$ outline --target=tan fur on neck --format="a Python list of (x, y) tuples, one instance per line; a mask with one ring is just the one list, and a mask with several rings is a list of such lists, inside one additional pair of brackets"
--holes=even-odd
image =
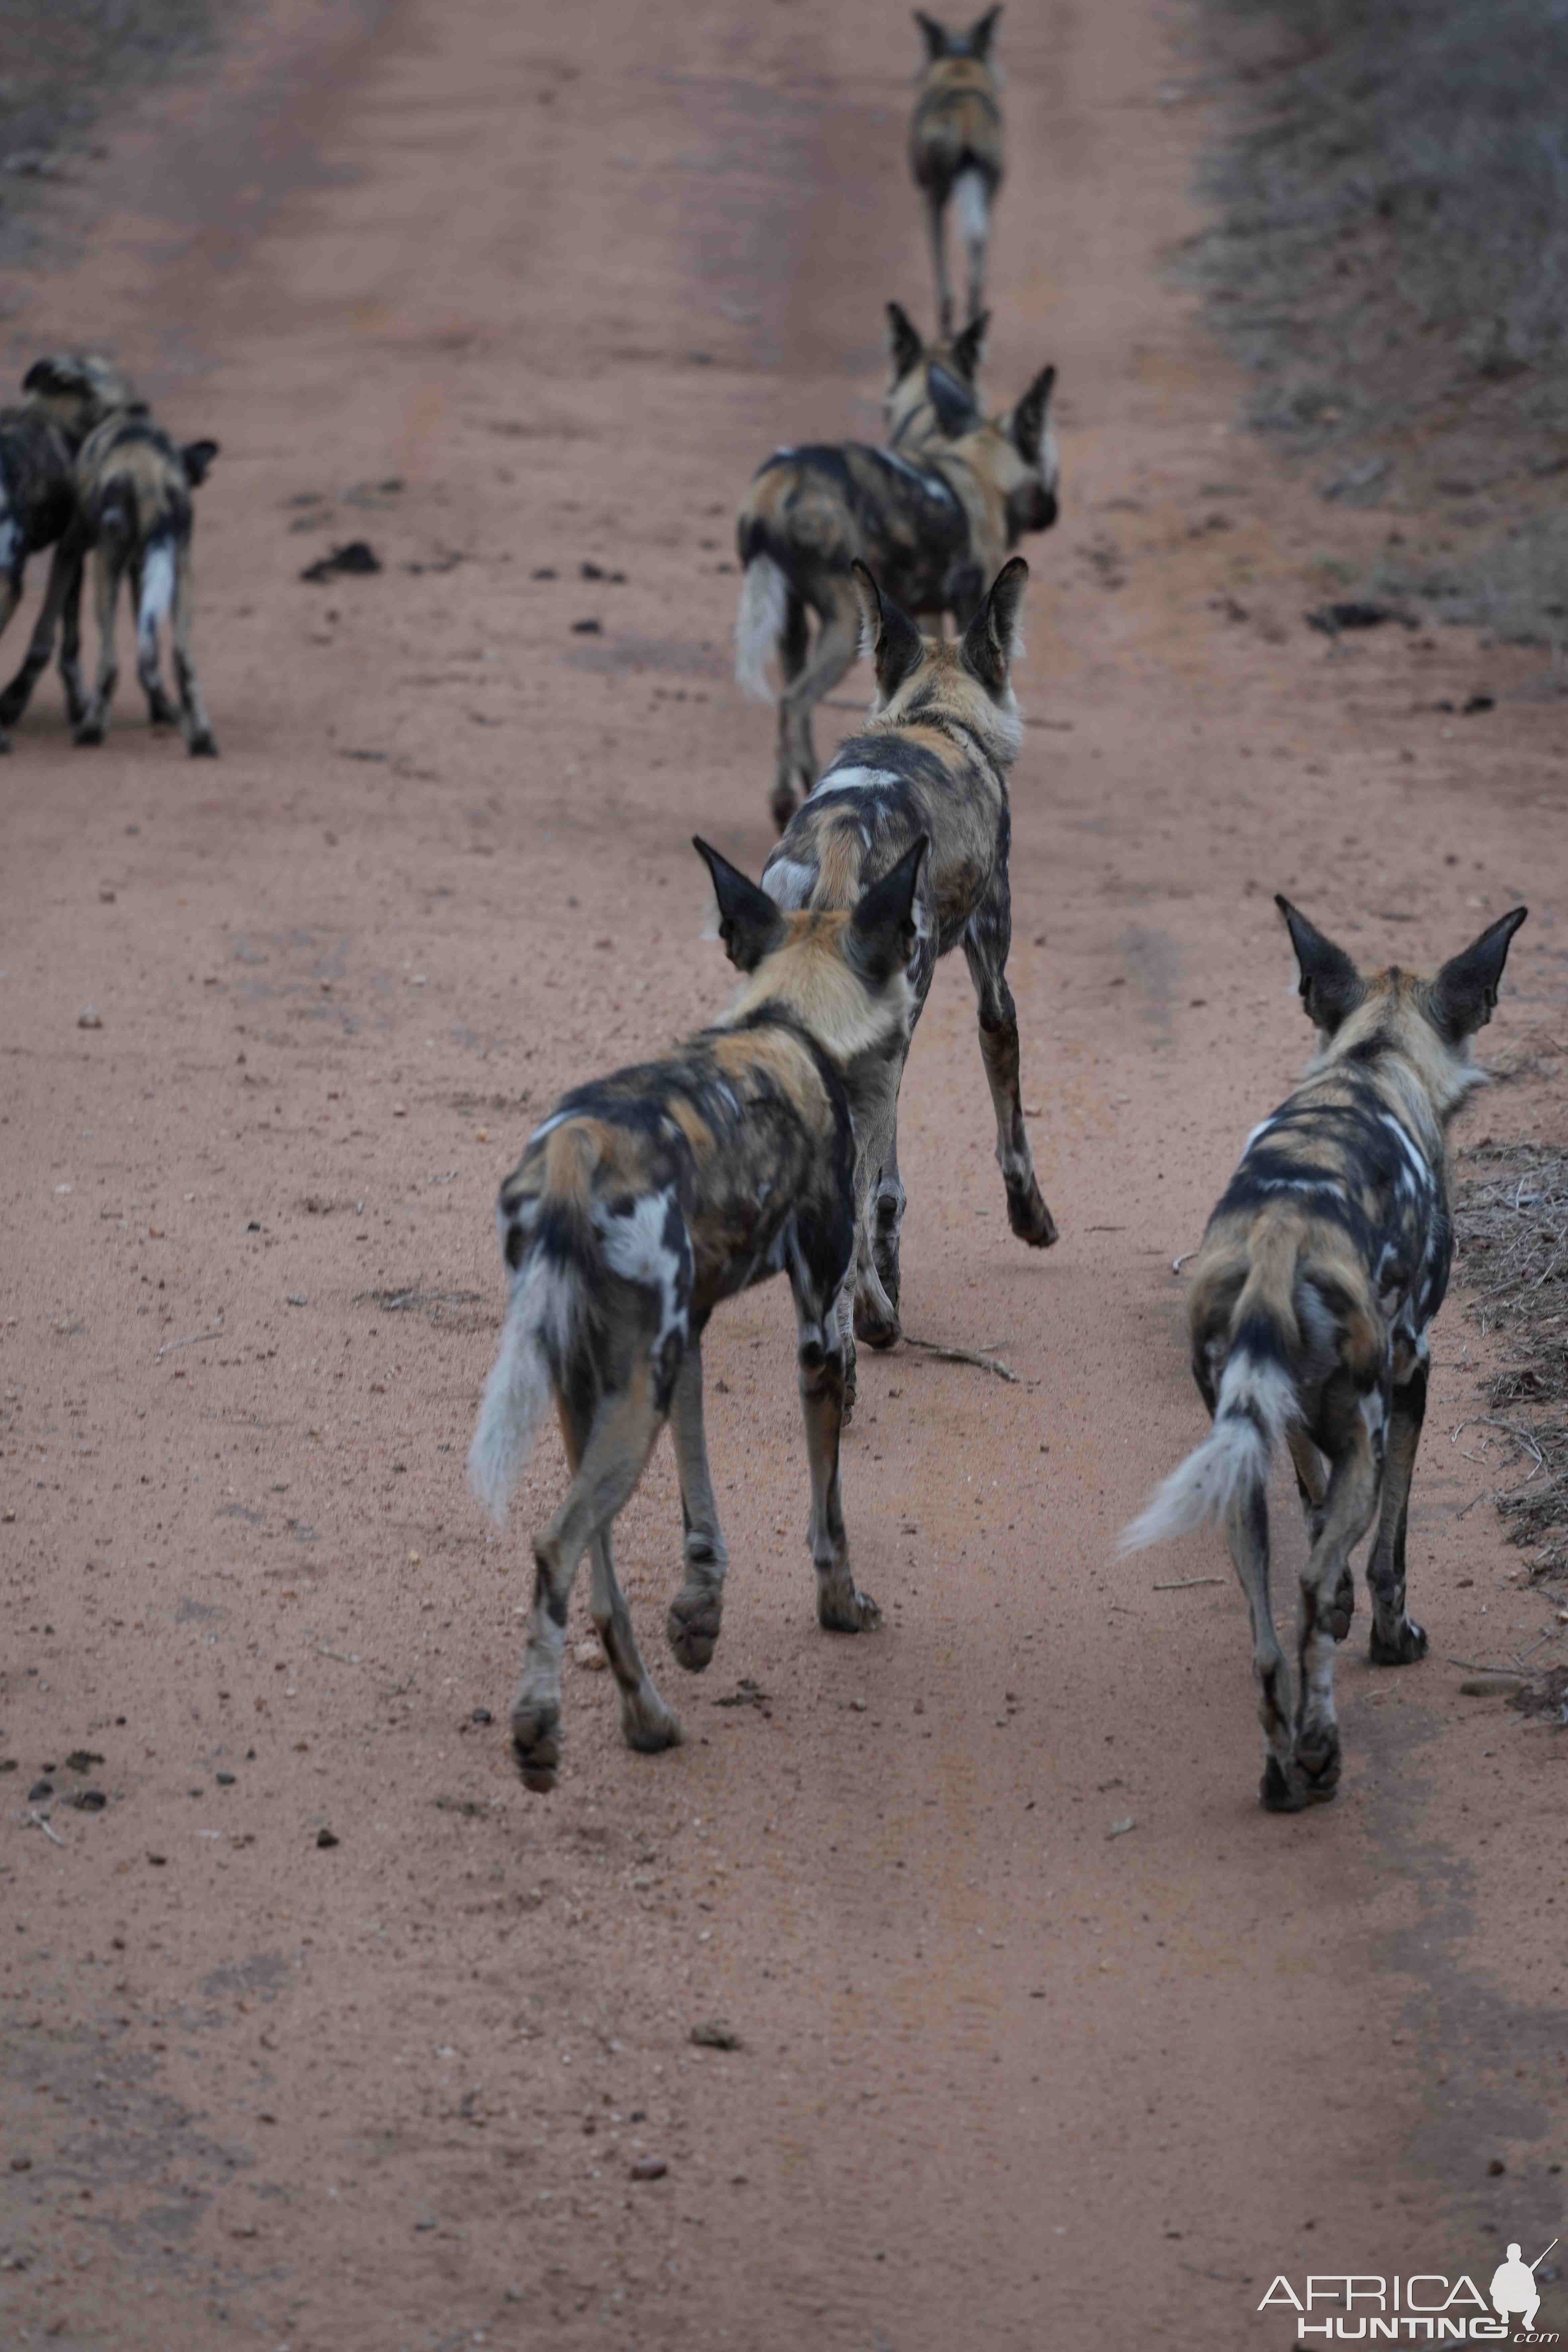
[(847, 960), (846, 950), (850, 914), (844, 911), (806, 911), (786, 915), (786, 939), (746, 980), (718, 1026), (729, 1026), (769, 1006), (786, 1013), (808, 1033), (837, 1065), (846, 1066), (908, 1030), (911, 1010), (907, 975), (900, 971), (875, 996)]

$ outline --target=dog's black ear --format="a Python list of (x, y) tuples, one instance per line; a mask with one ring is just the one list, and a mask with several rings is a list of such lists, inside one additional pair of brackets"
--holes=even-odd
[(774, 901), (700, 836), (693, 836), (693, 845), (709, 867), (718, 906), (720, 936), (731, 961), (742, 971), (749, 973), (781, 942), (785, 929), (784, 917)]
[(1429, 1002), (1433, 1022), (1449, 1043), (1457, 1045), (1490, 1021), (1511, 939), (1526, 919), (1528, 909), (1521, 906), (1513, 909), (1489, 927), (1471, 945), (1445, 963), (1432, 982)]
[(1047, 365), (1034, 380), (1015, 408), (1010, 422), (1011, 437), (1019, 453), (1031, 467), (1040, 467), (1057, 371), (1054, 365)]
[(894, 867), (863, 895), (851, 916), (850, 931), (854, 959), (873, 984), (880, 985), (910, 961), (919, 936), (913, 908), (924, 862), (930, 847), (929, 836), (922, 835)]
[(900, 382), (917, 366), (924, 356), (924, 346), (920, 334), (900, 304), (890, 300), (887, 305), (889, 356), (895, 383)]
[(956, 337), (949, 349), (955, 372), (971, 386), (974, 385), (984, 353), (984, 341), (989, 323), (989, 312), (983, 312)]
[(915, 10), (913, 14), (915, 21), (925, 41), (929, 64), (937, 62), (949, 54), (950, 37), (946, 28), (936, 20), (920, 10)]
[(981, 419), (971, 385), (939, 361), (932, 361), (927, 368), (927, 387), (942, 434), (952, 440), (973, 430)]
[(913, 622), (892, 600), (883, 595), (868, 566), (857, 560), (852, 566), (852, 578), (861, 611), (862, 625), (860, 651), (873, 659), (879, 692), (886, 704), (923, 658), (923, 642)]
[(21, 388), (25, 394), (53, 393), (60, 388), (58, 363), (54, 359), (46, 357), (36, 361), (29, 368), (22, 380)]
[(1300, 969), (1300, 993), (1308, 1015), (1316, 1027), (1331, 1036), (1364, 999), (1366, 987), (1350, 956), (1323, 935), (1281, 895), (1276, 893), (1276, 902), (1288, 929)]
[(992, 43), (999, 18), (1003, 12), (1001, 5), (992, 7), (971, 26), (967, 38), (968, 53), (972, 58), (983, 61), (988, 60)]
[(964, 665), (991, 693), (999, 695), (1006, 686), (1010, 667), (1020, 643), (1020, 615), (1025, 587), (1030, 573), (1025, 559), (1015, 556), (1003, 568), (967, 628), (962, 643), (961, 657)]
[(203, 483), (213, 460), (219, 452), (219, 445), (209, 438), (184, 446), (180, 453), (189, 486), (194, 488)]

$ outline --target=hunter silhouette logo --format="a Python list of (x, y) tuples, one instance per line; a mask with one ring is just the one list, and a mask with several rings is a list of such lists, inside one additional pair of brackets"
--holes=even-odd
[(1521, 2258), (1521, 2249), (1518, 2242), (1509, 2243), (1506, 2261), (1494, 2273), (1488, 2291), (1500, 2321), (1520, 2318), (1525, 2330), (1532, 2333), (1541, 2298), (1534, 2273), (1558, 2242), (1556, 2239), (1528, 2266)]

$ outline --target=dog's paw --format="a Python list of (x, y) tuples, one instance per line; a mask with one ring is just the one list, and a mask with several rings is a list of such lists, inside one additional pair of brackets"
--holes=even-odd
[(1058, 1229), (1037, 1182), (1033, 1182), (1026, 1190), (1007, 1192), (1010, 1227), (1016, 1236), (1032, 1247), (1049, 1248), (1058, 1240)]
[(642, 1694), (627, 1694), (623, 1700), (622, 1727), (626, 1744), (639, 1753), (658, 1753), (683, 1743), (683, 1725), (674, 1711), (651, 1689)]
[(819, 1586), (817, 1602), (818, 1622), (824, 1630), (851, 1633), (857, 1633), (875, 1628), (881, 1621), (881, 1610), (872, 1598), (849, 1584), (831, 1586)]
[(668, 1612), (666, 1628), (668, 1645), (678, 1664), (688, 1672), (700, 1673), (709, 1665), (719, 1638), (721, 1618), (722, 1596), (710, 1586), (705, 1584), (679, 1591)]
[(1303, 1796), (1308, 1802), (1323, 1802), (1333, 1797), (1341, 1777), (1341, 1743), (1336, 1725), (1318, 1726), (1299, 1735), (1295, 1745), (1293, 1778), (1298, 1777)]
[(1407, 1615), (1392, 1636), (1384, 1636), (1374, 1621), (1369, 1645), (1369, 1662), (1377, 1666), (1396, 1666), (1415, 1663), (1426, 1654), (1428, 1643), (1426, 1630)]
[(513, 1756), (525, 1786), (536, 1793), (549, 1793), (555, 1788), (562, 1750), (562, 1730), (559, 1703), (552, 1698), (520, 1696), (512, 1708), (510, 1721), (510, 1738)]
[(1347, 1565), (1342, 1571), (1331, 1603), (1325, 1615), (1324, 1623), (1337, 1643), (1347, 1639), (1353, 1615), (1355, 1597), (1354, 1578)]
[(101, 720), (85, 717), (73, 731), (73, 741), (78, 747), (91, 748), (101, 746), (104, 740), (105, 730)]
[(218, 757), (218, 746), (211, 730), (200, 730), (193, 734), (188, 744), (189, 756), (193, 758), (205, 757)]

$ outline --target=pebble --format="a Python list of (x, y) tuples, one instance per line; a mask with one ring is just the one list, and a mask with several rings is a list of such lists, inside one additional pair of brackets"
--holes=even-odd
[(28, 1802), (35, 1803), (41, 1801), (54, 1795), (55, 1791), (53, 1783), (47, 1779), (37, 1781), (28, 1790)]
[(217, 1785), (226, 1787), (236, 1785), (237, 1776), (232, 1772), (218, 1770), (215, 1776)]
[(1523, 1686), (1523, 1677), (1515, 1674), (1489, 1675), (1463, 1679), (1459, 1685), (1461, 1695), (1480, 1696), (1510, 1696)]
[(642, 2181), (653, 2180), (665, 2177), (668, 2169), (668, 2161), (661, 2157), (648, 2155), (637, 2158), (630, 2166), (630, 2175), (633, 2179)]
[(1108, 1840), (1118, 1838), (1132, 1831), (1136, 1825), (1135, 1817), (1128, 1816), (1115, 1822), (1107, 1830), (1106, 1836)]
[(77, 1027), (86, 1030), (100, 1030), (103, 1025), (101, 1015), (95, 1006), (89, 1004), (83, 1008), (77, 1017)]
[(315, 1843), (319, 1849), (336, 1848), (342, 1841), (328, 1828), (324, 1826), (318, 1831)]
[(738, 2050), (742, 2045), (740, 2035), (721, 2021), (711, 2020), (696, 2024), (691, 2028), (690, 2040), (694, 2045), (726, 2051)]
[(586, 1671), (601, 1671), (606, 1669), (607, 1660), (600, 1644), (595, 1638), (590, 1637), (577, 1643), (573, 1653), (574, 1663)]

